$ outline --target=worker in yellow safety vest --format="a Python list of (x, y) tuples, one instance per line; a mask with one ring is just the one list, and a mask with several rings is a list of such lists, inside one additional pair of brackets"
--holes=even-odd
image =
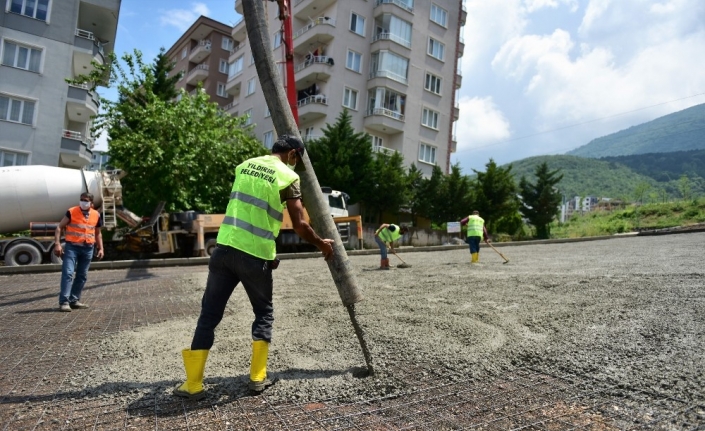
[(390, 269), (389, 261), (387, 251), (387, 245), (388, 243), (392, 253), (394, 253), (394, 242), (401, 238), (404, 234), (408, 232), (408, 228), (405, 226), (400, 227), (400, 226), (393, 224), (382, 224), (375, 232), (375, 241), (379, 247), (381, 252), (381, 263), (379, 269), (386, 270)]
[(225, 216), (217, 237), (217, 244), (209, 260), (209, 271), (200, 314), (190, 348), (181, 351), (186, 373), (186, 382), (175, 388), (174, 395), (191, 399), (202, 399), (205, 395), (203, 380), (205, 365), (210, 350), (214, 342), (214, 330), (221, 320), (227, 303), (236, 286), (242, 282), (254, 312), (254, 320), (251, 331), (252, 339), (249, 390), (258, 394), (277, 380), (267, 377), (266, 369), (270, 342), (272, 338), (273, 310), (273, 285), (272, 270), (278, 266), (279, 261), (276, 257), (275, 240), (279, 233), (283, 218), (283, 210), (287, 209), (297, 234), (320, 250), (327, 261), (333, 256), (333, 239), (321, 239), (305, 220), (298, 175), (293, 171), (305, 151), (303, 143), (295, 136), (283, 135), (274, 143), (271, 155), (248, 159), (236, 167), (236, 174)]
[(479, 263), (480, 240), (484, 237), (484, 241), (489, 245), (489, 237), (484, 223), (484, 219), (481, 218), (478, 211), (473, 211), (473, 214), (461, 220), (461, 226), (467, 225), (467, 237), (466, 241), (469, 245), (471, 256), (471, 263)]

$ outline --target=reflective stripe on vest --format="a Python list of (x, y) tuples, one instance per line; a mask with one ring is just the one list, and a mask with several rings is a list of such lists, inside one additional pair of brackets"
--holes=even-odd
[(95, 243), (95, 229), (99, 222), (100, 216), (98, 212), (93, 209), (89, 209), (89, 214), (87, 219), (80, 207), (76, 206), (69, 209), (70, 219), (70, 223), (66, 225), (65, 240), (69, 242), (93, 244)]
[(470, 237), (474, 236), (477, 237), (483, 237), (483, 231), (484, 221), (481, 217), (474, 215), (468, 216), (467, 231), (467, 236)]
[[(400, 227), (396, 225), (392, 224), (387, 227), (385, 227), (380, 233), (379, 235), (382, 240), (386, 242), (393, 242), (397, 240), (402, 236), (400, 232)], [(395, 231), (389, 231), (389, 227), (393, 227), (391, 226), (395, 227)]]
[(264, 260), (273, 260), (276, 256), (275, 240), (279, 233), (283, 217), (284, 205), (281, 201), (280, 192), (299, 179), (298, 175), (284, 164), (278, 157), (270, 155), (247, 160), (236, 167), (236, 178), (234, 182), (224, 220), (220, 227), (217, 239), (217, 243), (232, 247)]

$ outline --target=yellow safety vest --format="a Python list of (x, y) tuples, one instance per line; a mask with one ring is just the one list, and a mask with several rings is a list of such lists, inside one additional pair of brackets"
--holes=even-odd
[(467, 236), (470, 237), (474, 236), (477, 237), (483, 237), (483, 231), (484, 221), (481, 217), (474, 215), (468, 216), (467, 231)]
[(275, 240), (278, 235), (282, 223), (285, 204), (281, 203), (280, 192), (299, 179), (298, 174), (288, 167), (276, 156), (270, 155), (249, 159), (236, 167), (236, 176), (224, 220), (219, 230), (217, 243), (232, 247), (264, 260), (273, 260), (276, 256)]
[(390, 231), (387, 226), (380, 232), (379, 236), (383, 241), (388, 243), (393, 242), (397, 240), (402, 236), (400, 232), (400, 227), (391, 223), (388, 227), (394, 226), (396, 231)]

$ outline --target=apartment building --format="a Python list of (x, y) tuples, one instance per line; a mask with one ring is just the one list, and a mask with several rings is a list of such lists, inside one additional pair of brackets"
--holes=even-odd
[[(353, 128), (371, 134), (374, 151), (401, 152), (407, 165), (414, 163), (428, 176), (435, 164), (448, 173), (451, 153), (457, 148), (453, 125), (459, 116), (457, 93), (462, 81), (459, 64), (465, 46), (460, 36), (467, 15), (461, 0), (292, 0), (294, 57), (299, 129), (305, 141), (320, 137), (326, 124), (333, 124), (342, 110), (347, 108), (351, 114)], [(257, 137), (269, 148), (277, 137), (260, 87), (247, 37), (245, 24), (242, 20), (231, 30), (235, 45), (229, 59), (229, 72), (225, 89), (234, 99), (225, 109), (233, 115), (248, 115)], [(284, 47), (276, 3), (267, 3), (272, 45), (276, 59), (284, 63)], [(235, 0), (235, 10), (242, 15), (242, 0)]]
[(0, 166), (6, 166), (30, 164), (80, 168), (91, 162), (94, 139), (90, 131), (92, 123), (91, 117), (99, 113), (99, 97), (86, 85), (76, 86), (68, 84), (66, 80), (92, 71), (92, 60), (103, 63), (107, 54), (113, 50), (117, 29), (121, 0), (2, 0), (0, 12)]
[(228, 74), (230, 53), (233, 48), (233, 41), (231, 37), (232, 27), (201, 15), (166, 53), (167, 57), (174, 61), (175, 65), (171, 75), (180, 73), (181, 78), (176, 85), (177, 89), (184, 89), (189, 93), (194, 94), (199, 83), (202, 85), (203, 89), (219, 106), (224, 107), (232, 102), (233, 96), (225, 91)]

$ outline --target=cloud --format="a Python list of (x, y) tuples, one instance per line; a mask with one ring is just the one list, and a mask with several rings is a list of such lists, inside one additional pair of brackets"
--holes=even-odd
[(210, 14), (210, 10), (205, 3), (192, 3), (192, 9), (169, 9), (160, 11), (160, 23), (164, 26), (173, 26), (182, 32), (188, 29), (195, 21), (198, 17), (202, 15), (206, 16)]
[[(675, 0), (658, 8), (650, 7), (643, 2), (634, 0), (622, 0), (615, 2), (604, 0), (591, 0), (580, 28), (584, 35), (598, 33), (605, 37), (578, 43), (567, 31), (558, 29), (548, 36), (526, 35), (512, 38), (503, 45), (492, 62), (493, 70), (507, 79), (520, 82), (527, 102), (533, 105), (534, 116), (531, 120), (536, 130), (540, 130), (621, 113), (705, 91), (705, 75), (696, 72), (705, 68), (705, 30), (690, 20), (688, 6), (698, 10), (697, 4), (688, 0)], [(631, 20), (637, 20), (639, 29), (631, 29), (623, 36), (615, 29), (621, 25), (629, 26)], [(621, 7), (631, 2), (631, 9)], [(670, 106), (667, 112), (672, 112), (675, 106)], [(653, 112), (642, 114), (653, 116)]]
[(571, 12), (575, 12), (578, 8), (578, 0), (525, 0), (525, 5), (527, 12), (531, 13), (539, 10), (543, 8), (557, 8), (563, 4), (567, 5), (570, 8)]
[(471, 98), (467, 97), (461, 97), (459, 102), (460, 114), (460, 119), (457, 123), (455, 133), (458, 140), (458, 146), (457, 151), (459, 152), (489, 145), (508, 138), (511, 135), (509, 122), (493, 101), (491, 97), (475, 97)]

